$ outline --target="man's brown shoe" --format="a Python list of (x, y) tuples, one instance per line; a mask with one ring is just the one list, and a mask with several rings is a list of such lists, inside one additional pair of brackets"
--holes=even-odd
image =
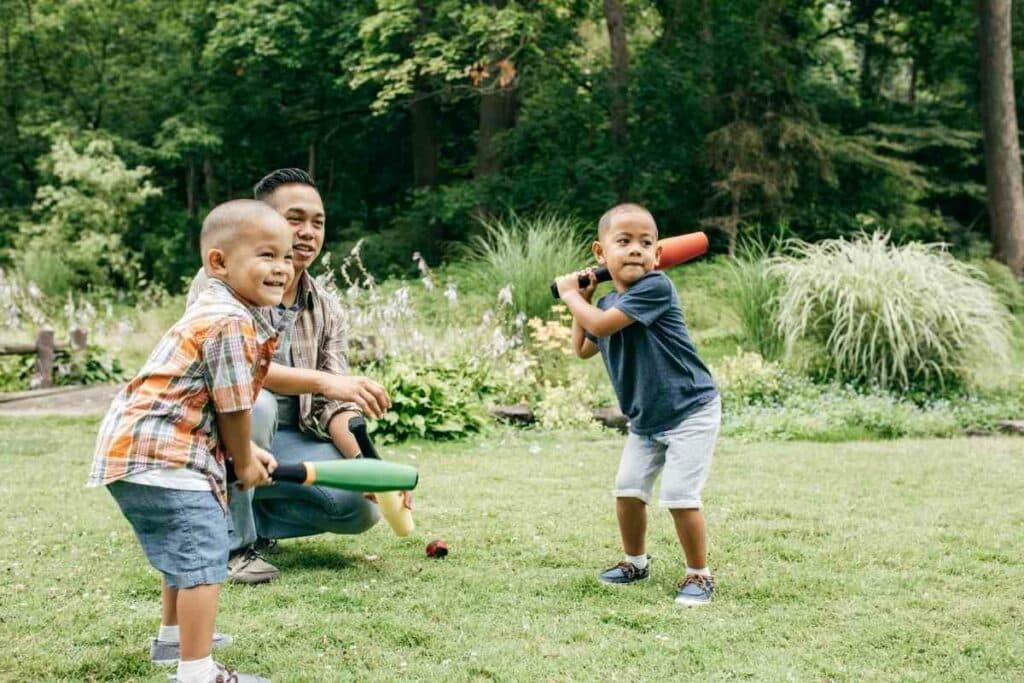
[(281, 573), (278, 569), (263, 559), (255, 549), (251, 547), (240, 551), (228, 558), (228, 582), (248, 585), (268, 583), (278, 578)]

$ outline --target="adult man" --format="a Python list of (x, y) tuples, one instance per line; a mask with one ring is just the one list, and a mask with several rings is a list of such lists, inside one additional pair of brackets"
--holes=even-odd
[[(260, 180), (254, 190), (256, 198), (266, 202), (286, 219), (293, 228), (293, 262), (296, 275), (285, 292), (281, 306), (299, 308), (291, 335), (282, 338), (252, 414), (252, 437), (255, 444), (270, 451), (280, 463), (353, 457), (360, 451), (347, 427), (349, 418), (361, 412), (377, 418), (391, 406), (386, 389), (368, 378), (348, 375), (345, 322), (339, 305), (307, 272), (323, 247), (325, 214), (322, 200), (310, 175), (299, 169), (278, 169)], [(375, 504), (358, 493), (282, 483), (243, 493), (234, 491), (229, 505), (231, 520), (229, 577), (232, 582), (253, 584), (273, 581), (280, 572), (260, 556), (255, 542), (323, 533), (360, 534), (380, 520)], [(189, 289), (190, 303), (206, 285), (206, 275), (200, 270)], [(271, 324), (281, 315), (282, 309), (260, 309)]]

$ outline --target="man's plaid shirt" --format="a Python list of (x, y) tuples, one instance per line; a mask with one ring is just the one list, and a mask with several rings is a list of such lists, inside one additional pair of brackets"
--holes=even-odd
[[(267, 372), (279, 333), (234, 296), (230, 288), (219, 280), (210, 280), (193, 306), (189, 307), (183, 317), (165, 334), (137, 376), (118, 393), (101, 425), (88, 486), (99, 486), (151, 469), (186, 467), (208, 477), (214, 492), (221, 496), (225, 486), (224, 454), (217, 435), (216, 412), (228, 413), (251, 409)], [(292, 324), (295, 312), (289, 311), (282, 318), (279, 328)]]
[[(337, 375), (349, 375), (347, 356), (347, 325), (340, 303), (305, 270), (300, 277), (296, 303), (299, 310), (291, 331), (290, 354), (293, 367), (318, 370)], [(313, 434), (330, 441), (328, 426), (332, 418), (341, 411), (359, 411), (357, 404), (329, 399), (319, 394), (301, 394), (299, 398), (300, 427), (302, 431)], [(189, 291), (188, 303), (190, 307), (209, 279), (201, 269), (194, 278)], [(255, 315), (269, 325), (268, 309), (254, 309)], [(289, 331), (279, 324), (283, 336)]]

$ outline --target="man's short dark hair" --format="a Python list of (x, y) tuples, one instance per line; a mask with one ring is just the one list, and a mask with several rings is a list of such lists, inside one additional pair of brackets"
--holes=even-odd
[(281, 186), (289, 184), (302, 184), (317, 189), (315, 182), (307, 172), (298, 168), (286, 168), (273, 171), (261, 179), (254, 187), (254, 195), (257, 200), (262, 200), (269, 196)]

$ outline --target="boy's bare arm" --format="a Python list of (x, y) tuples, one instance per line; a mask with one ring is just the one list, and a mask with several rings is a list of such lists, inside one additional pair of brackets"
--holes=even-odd
[(584, 296), (584, 292), (592, 293), (594, 283), (583, 292), (578, 288), (578, 274), (570, 274), (557, 278), (556, 282), (562, 302), (568, 307), (576, 323), (596, 337), (605, 337), (615, 333), (631, 324), (635, 321), (617, 308), (602, 310), (591, 304), (588, 297)]
[(286, 395), (319, 394), (329, 399), (355, 403), (366, 414), (378, 419), (392, 405), (386, 390), (379, 383), (362, 376), (341, 375), (312, 369), (291, 367), (271, 362), (264, 384), (266, 388), (275, 393)]
[(598, 346), (585, 336), (584, 329), (574, 317), (572, 325), (573, 339), (573, 349), (578, 358), (585, 359), (590, 358), (599, 352)]
[(216, 413), (218, 435), (224, 449), (232, 460), (236, 476), (241, 485), (242, 490), (269, 483), (270, 477), (262, 462), (254, 456), (251, 441), (251, 409), (227, 413), (220, 412)]

